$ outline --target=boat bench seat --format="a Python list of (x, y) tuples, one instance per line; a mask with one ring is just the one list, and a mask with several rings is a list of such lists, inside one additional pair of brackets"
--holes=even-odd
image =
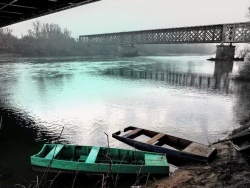
[(95, 163), (96, 159), (100, 149), (100, 147), (94, 147), (96, 146), (92, 147), (92, 148), (85, 162), (86, 163)]
[(133, 130), (126, 134), (121, 137), (128, 138), (134, 136), (134, 135), (139, 133), (139, 132), (143, 130), (139, 128), (138, 128), (134, 130)]
[(84, 155), (80, 155), (79, 161), (82, 162), (86, 161), (86, 160), (88, 156)]
[(45, 157), (47, 159), (51, 159), (55, 158), (60, 151), (61, 151), (64, 146), (65, 145), (60, 144), (57, 144)]
[(160, 133), (156, 135), (146, 142), (149, 144), (152, 144), (157, 141), (165, 135), (162, 133)]

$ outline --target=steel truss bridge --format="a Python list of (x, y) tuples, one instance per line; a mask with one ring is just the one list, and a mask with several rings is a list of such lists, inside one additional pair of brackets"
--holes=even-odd
[(165, 29), (147, 30), (127, 32), (111, 33), (91, 35), (83, 35), (79, 36), (79, 40), (84, 43), (92, 45), (123, 45), (150, 44), (165, 44), (188, 43), (246, 43), (250, 42), (250, 22), (245, 22), (243, 23), (234, 23), (226, 24), (210, 25), (189, 27), (171, 28)]

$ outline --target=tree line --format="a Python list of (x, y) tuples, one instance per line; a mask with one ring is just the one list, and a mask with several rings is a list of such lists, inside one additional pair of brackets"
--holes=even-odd
[(42, 23), (39, 21), (35, 21), (31, 30), (28, 30), (28, 33), (20, 38), (15, 37), (12, 33), (12, 29), (8, 27), (0, 28), (0, 53), (13, 53), (25, 56), (62, 56), (83, 55), (88, 55), (89, 51), (86, 46), (76, 40), (71, 36), (71, 32), (66, 28), (62, 29), (59, 25), (51, 23)]

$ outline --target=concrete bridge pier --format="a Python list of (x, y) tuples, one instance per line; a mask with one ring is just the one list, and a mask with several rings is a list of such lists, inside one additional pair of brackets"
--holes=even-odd
[(130, 57), (137, 56), (137, 52), (138, 52), (136, 48), (136, 46), (135, 48), (132, 44), (131, 46), (122, 46), (118, 47), (118, 52), (119, 56), (125, 56)]
[(218, 60), (232, 60), (234, 59), (235, 51), (235, 46), (232, 46), (231, 42), (230, 45), (224, 45), (223, 43), (221, 44), (216, 46), (217, 50), (216, 48), (216, 55), (215, 59)]

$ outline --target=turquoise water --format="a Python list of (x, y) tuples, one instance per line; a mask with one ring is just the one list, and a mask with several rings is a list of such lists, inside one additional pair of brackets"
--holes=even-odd
[[(91, 58), (60, 59), (52, 58), (22, 58), (2, 59), (0, 63), (0, 96), (4, 103), (5, 108), (14, 108), (34, 121), (36, 129), (44, 132), (56, 140), (63, 127), (62, 140), (73, 144), (86, 145), (107, 145), (106, 132), (109, 136), (111, 147), (125, 146), (112, 138), (111, 134), (128, 126), (136, 126), (164, 132), (206, 144), (217, 140), (239, 125), (239, 120), (246, 111), (247, 105), (240, 105), (249, 95), (241, 97), (241, 87), (232, 81), (231, 77), (237, 73), (241, 62), (230, 62), (226, 63), (207, 61), (207, 56), (162, 56), (160, 57), (146, 57), (124, 58), (113, 57), (105, 58), (101, 57)], [(38, 134), (36, 140), (43, 140), (43, 134)]]

